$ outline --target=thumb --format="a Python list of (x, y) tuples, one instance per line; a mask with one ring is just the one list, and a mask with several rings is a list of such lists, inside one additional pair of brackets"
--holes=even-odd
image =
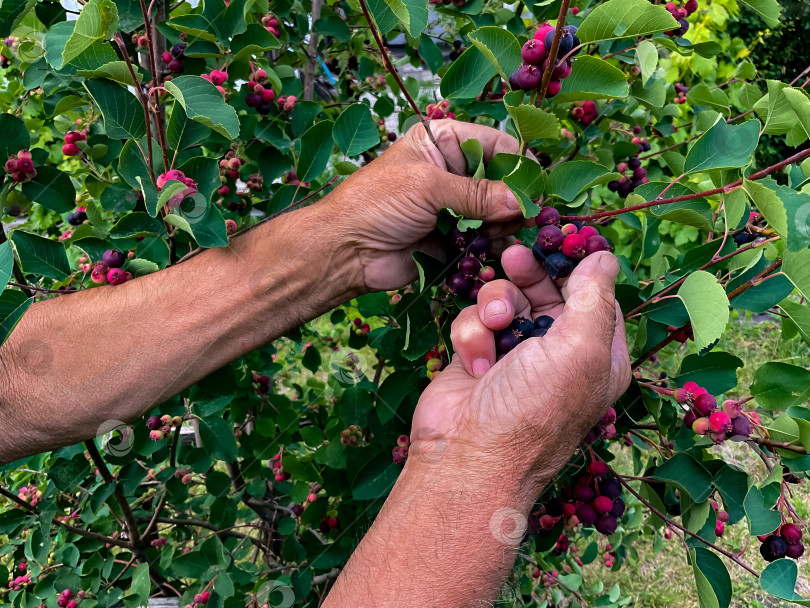
[(503, 222), (522, 217), (520, 207), (515, 196), (503, 182), (484, 179), (479, 179), (460, 176), (435, 168), (434, 175), (435, 192), (439, 195), (432, 199), (437, 212), (444, 207), (448, 207), (457, 213), (472, 219), (478, 219), (488, 222)]
[(596, 364), (609, 363), (612, 343), (615, 329), (615, 283), (619, 270), (619, 264), (614, 255), (608, 252), (600, 252), (584, 258), (575, 269), (562, 289), (562, 295), (566, 302), (563, 311), (551, 328), (563, 338), (561, 346), (574, 351), (579, 361), (584, 357)]

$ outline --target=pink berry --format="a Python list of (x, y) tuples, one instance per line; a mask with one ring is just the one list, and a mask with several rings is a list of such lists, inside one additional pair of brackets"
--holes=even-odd
[(171, 62), (173, 58), (170, 52), (166, 51), (162, 53), (161, 58), (163, 62), (167, 64)]
[(235, 221), (231, 219), (228, 219), (225, 221), (226, 231), (228, 234), (232, 234), (236, 232), (237, 230), (237, 225)]
[(62, 146), (62, 151), (64, 155), (70, 157), (78, 155), (80, 151), (78, 147), (75, 143), (67, 143)]
[(781, 526), (779, 533), (786, 542), (791, 543), (798, 543), (802, 537), (802, 531), (795, 523), (786, 523)]
[(111, 268), (107, 273), (107, 281), (112, 285), (119, 285), (123, 283), (127, 280), (126, 273), (123, 269), (119, 268)]
[(717, 433), (724, 433), (732, 429), (731, 418), (724, 412), (718, 411), (713, 413), (709, 417), (709, 425), (712, 432)]
[(260, 69), (255, 72), (255, 76), (256, 80), (260, 81), (264, 81), (267, 77), (267, 73), (264, 69)]
[(594, 461), (589, 464), (588, 469), (588, 473), (596, 477), (605, 477), (608, 473), (608, 466), (605, 462), (601, 461)]
[(584, 258), (587, 253), (587, 242), (585, 238), (579, 234), (571, 234), (566, 236), (562, 243), (561, 250), (566, 256), (573, 258)]
[(599, 496), (593, 501), (593, 505), (596, 511), (601, 514), (608, 513), (613, 509), (613, 501), (609, 498), (605, 496)]
[(730, 418), (734, 419), (741, 415), (742, 411), (742, 405), (738, 401), (732, 400), (725, 400), (722, 405), (722, 408), (725, 413), (729, 415)]

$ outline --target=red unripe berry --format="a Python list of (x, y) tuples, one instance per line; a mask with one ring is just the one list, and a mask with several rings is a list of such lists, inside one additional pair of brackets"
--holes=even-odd
[(485, 283), (490, 281), (494, 279), (496, 274), (495, 269), (489, 266), (484, 266), (477, 272), (478, 279)]
[(80, 151), (78, 147), (75, 143), (67, 143), (62, 146), (62, 151), (64, 155), (70, 157), (78, 155)]
[(264, 81), (267, 77), (267, 73), (264, 69), (260, 69), (256, 71), (254, 76), (256, 80), (260, 81)]
[(716, 400), (712, 395), (705, 393), (697, 396), (694, 401), (694, 408), (699, 415), (703, 416), (707, 416), (716, 410), (717, 404)]
[(167, 64), (172, 61), (173, 58), (170, 52), (166, 51), (161, 54), (162, 61)]
[(598, 513), (602, 514), (609, 513), (613, 508), (613, 501), (609, 498), (605, 496), (597, 496), (593, 502), (593, 506)]
[(608, 466), (605, 462), (601, 461), (594, 461), (589, 464), (588, 469), (588, 473), (596, 477), (605, 477), (608, 473)]
[(123, 269), (119, 268), (111, 268), (107, 273), (107, 281), (112, 285), (117, 285), (121, 284), (127, 280), (126, 273)]
[(579, 8), (577, 7), (572, 7), (571, 10), (571, 12), (573, 16), (577, 16), (579, 12)]
[(333, 529), (337, 527), (339, 525), (339, 521), (336, 517), (332, 517), (328, 519), (328, 523), (329, 527)]
[(723, 523), (727, 523), (729, 519), (729, 513), (724, 510), (722, 510), (717, 513), (717, 519)]
[(544, 513), (539, 519), (540, 526), (545, 530), (549, 530), (553, 529), (556, 522), (556, 519), (550, 515)]
[(732, 423), (730, 417), (725, 412), (720, 411), (712, 413), (709, 417), (709, 425), (712, 432), (717, 433), (724, 433), (732, 429)]
[(593, 226), (584, 226), (579, 229), (577, 234), (581, 235), (583, 238), (587, 239), (593, 236), (598, 236), (599, 232), (597, 228)]
[(791, 543), (798, 543), (802, 537), (802, 531), (795, 523), (787, 523), (782, 525), (779, 531), (780, 536), (785, 539), (786, 542)]
[(566, 519), (572, 517), (576, 512), (576, 508), (574, 504), (570, 503), (565, 503), (563, 507), (563, 515)]
[(229, 188), (227, 185), (223, 185), (217, 189), (218, 194), (221, 196), (227, 196), (229, 193)]
[(177, 58), (173, 58), (168, 64), (168, 68), (171, 72), (175, 73), (179, 73), (183, 71), (183, 65), (181, 61)]
[[(547, 97), (552, 97), (559, 93), (561, 89), (562, 84), (560, 80), (552, 80), (548, 82), (547, 93)], [(562, 77), (565, 78), (570, 72), (570, 65), (567, 69), (568, 74), (564, 73)]]
[(137, 41), (137, 45), (141, 47), (146, 47), (148, 43), (148, 39), (144, 36), (140, 36)]
[(262, 96), (263, 101), (268, 102), (268, 103), (273, 101), (275, 97), (275, 92), (271, 89), (268, 88), (263, 91)]
[(584, 258), (587, 253), (587, 241), (581, 234), (571, 234), (566, 236), (562, 243), (561, 250), (566, 256), (573, 258)]
[(580, 120), (585, 116), (585, 112), (583, 108), (581, 107), (575, 107), (572, 111), (572, 116), (576, 119)]
[(692, 425), (692, 429), (696, 434), (701, 435), (707, 435), (711, 428), (709, 421), (709, 419), (705, 417), (697, 418)]
[(715, 531), (715, 535), (718, 537), (722, 536), (725, 530), (725, 526), (724, 522), (717, 520), (719, 521), (716, 521)]
[(546, 49), (544, 43), (538, 40), (530, 39), (522, 46), (521, 53), (523, 59), (527, 64), (538, 65), (542, 63), (546, 56)]

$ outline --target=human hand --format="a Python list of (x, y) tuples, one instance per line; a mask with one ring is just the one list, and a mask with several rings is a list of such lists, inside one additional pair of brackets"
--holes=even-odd
[[(513, 473), (528, 483), (529, 492), (539, 492), (545, 482), (567, 461), (584, 435), (628, 387), (631, 375), (623, 317), (614, 296), (614, 284), (619, 268), (614, 255), (603, 251), (584, 258), (561, 288), (547, 275), (528, 248), (516, 245), (504, 251), (501, 262), (509, 280), (498, 280), (485, 284), (478, 295), (477, 304), (464, 309), (453, 323), (451, 337), (456, 352), (450, 365), (433, 381), (422, 396), (414, 414), (408, 462), (436, 462), (439, 453), (461, 459), (460, 466), (481, 467)], [(496, 363), (495, 331), (506, 328), (517, 315), (533, 319), (543, 314), (556, 318), (545, 337), (525, 340)]]
[(485, 221), (484, 233), (496, 242), (520, 229), (522, 215), (516, 199), (503, 182), (463, 177), (468, 165), (458, 144), (469, 139), (479, 139), (484, 149), (484, 162), (488, 162), (498, 153), (519, 153), (519, 145), (516, 139), (490, 127), (447, 120), (431, 121), (431, 128), (439, 148), (431, 142), (422, 124), (415, 126), (381, 156), (352, 175), (323, 201), (324, 216), (339, 232), (338, 239), (353, 250), (345, 257), (360, 265), (356, 274), (362, 282), (361, 291), (375, 291), (399, 288), (414, 280), (418, 275), (410, 254), (415, 250), (424, 251), (442, 260), (445, 253), (439, 241), (431, 234), (437, 226), (437, 213), (446, 206), (468, 218)]

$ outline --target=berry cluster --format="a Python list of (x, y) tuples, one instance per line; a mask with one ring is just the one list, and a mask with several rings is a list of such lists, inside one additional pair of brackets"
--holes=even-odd
[(572, 112), (572, 116), (586, 126), (590, 125), (597, 116), (598, 114), (598, 107), (595, 101), (589, 100), (582, 102), (584, 101), (575, 102)]
[(261, 174), (255, 173), (249, 176), (246, 183), (247, 188), (252, 191), (257, 192), (261, 191), (264, 187), (263, 182), (263, 178)]
[(30, 485), (26, 485), (19, 489), (18, 494), (18, 498), (27, 502), (32, 506), (36, 506), (42, 500), (42, 493), (36, 486)]
[(697, 0), (687, 0), (682, 7), (678, 7), (675, 2), (670, 1), (665, 4), (666, 10), (670, 12), (674, 19), (678, 21), (680, 27), (675, 29), (663, 32), (670, 37), (681, 36), (687, 32), (690, 26), (686, 18), (697, 10), (699, 6)]
[(277, 38), (279, 38), (281, 34), (280, 29), (280, 23), (276, 17), (271, 14), (267, 14), (262, 17), (261, 20), (262, 25), (272, 34)]
[(720, 537), (725, 533), (725, 526), (729, 519), (727, 511), (720, 509), (718, 502), (712, 499), (710, 503), (716, 518), (715, 531), (715, 536)]
[(251, 92), (246, 95), (245, 100), (245, 104), (249, 107), (256, 108), (257, 112), (262, 115), (267, 115), (271, 112), (272, 106), (271, 104), (275, 98), (275, 93), (267, 79), (267, 74), (266, 70), (260, 68), (254, 71), (248, 84), (248, 88)]
[(521, 317), (515, 317), (506, 329), (498, 331), (495, 336), (496, 352), (497, 359), (499, 360), (523, 341), (535, 337), (543, 337), (551, 326), (554, 320), (551, 316), (542, 315), (537, 317), (534, 321)]
[(394, 132), (389, 132), (386, 127), (383, 119), (378, 120), (378, 130), (382, 143), (389, 142), (394, 142), (397, 138), (397, 134)]
[(60, 608), (77, 608), (78, 604), (84, 599), (85, 595), (84, 591), (79, 591), (76, 595), (74, 601), (74, 593), (69, 589), (64, 589), (57, 597), (56, 605)]
[(193, 600), (193, 604), (186, 605), (182, 608), (194, 608), (198, 606), (206, 605), (210, 598), (211, 593), (204, 591), (201, 593), (195, 594)]
[(265, 375), (259, 375), (254, 373), (253, 377), (253, 381), (256, 386), (256, 390), (261, 394), (267, 394), (270, 390), (270, 378)]
[(215, 69), (208, 73), (204, 73), (200, 76), (213, 84), (214, 84), (219, 91), (221, 93), (227, 97), (227, 90), (222, 86), (228, 79), (228, 75), (227, 71)]
[(162, 440), (170, 434), (173, 427), (179, 428), (182, 424), (183, 420), (181, 416), (171, 416), (165, 414), (161, 416), (156, 415), (148, 417), (146, 425), (150, 432), (150, 439), (157, 441)]
[(717, 400), (704, 388), (698, 386), (694, 381), (687, 381), (683, 387), (675, 390), (673, 396), (677, 403), (688, 406), (689, 410), (685, 415), (683, 420), (684, 426), (690, 427), (697, 435), (707, 435), (717, 444), (721, 443), (727, 439), (747, 438), (751, 433), (750, 416), (759, 424), (758, 415), (754, 412), (743, 412), (741, 403), (734, 400), (724, 400), (722, 410), (717, 410)]
[(325, 516), (321, 521), (319, 525), (319, 531), (325, 534), (339, 527), (339, 520), (335, 517), (331, 516)]
[[(452, 275), (448, 281), (448, 287), (453, 294), (475, 300), (483, 284), (492, 280), (495, 278), (495, 269), (482, 263), (479, 257), (473, 254), (465, 256), (459, 261), (458, 268), (459, 272)], [(489, 239), (480, 235), (470, 243), (470, 250), (477, 249), (479, 245), (483, 244), (482, 239), (486, 239), (488, 245)]]
[(759, 536), (758, 539), (763, 543), (760, 547), (760, 553), (765, 560), (771, 562), (784, 557), (788, 557), (796, 560), (804, 554), (804, 547), (801, 542), (802, 534), (800, 527), (793, 523), (785, 523), (775, 532), (771, 534)]
[(341, 432), (341, 436), (340, 440), (342, 445), (349, 447), (356, 447), (362, 439), (363, 434), (362, 429), (359, 425), (353, 424)]
[(168, 544), (168, 539), (165, 537), (158, 537), (150, 542), (150, 545), (154, 548), (159, 550), (163, 547)]
[(236, 151), (229, 150), (219, 162), (221, 186), (217, 190), (218, 194), (224, 197), (236, 189), (236, 181), (240, 176), (239, 170), (246, 162), (245, 160), (236, 155)]
[(190, 484), (193, 480), (191, 469), (187, 468), (181, 468), (176, 470), (173, 477), (180, 479), (182, 484), (186, 485)]
[(36, 177), (37, 173), (32, 158), (31, 153), (27, 150), (20, 150), (17, 154), (11, 155), (5, 163), (4, 167), (6, 174), (10, 175), (12, 180), (18, 183), (25, 182)]
[(583, 440), (585, 443), (590, 444), (601, 438), (609, 440), (615, 438), (617, 432), (614, 424), (617, 418), (617, 414), (614, 408), (610, 407), (603, 416), (601, 420), (589, 430)]
[(298, 101), (297, 97), (291, 95), (287, 96), (280, 96), (277, 101), (277, 104), (280, 111), (285, 111), (289, 112), (297, 105)]
[[(102, 256), (102, 260), (95, 263), (90, 272), (92, 282), (99, 285), (107, 284), (114, 285), (119, 285), (133, 278), (132, 274), (123, 270), (122, 267), (126, 261), (127, 255), (117, 250), (106, 250)], [(84, 264), (81, 268), (86, 272), (88, 265)]]
[[(622, 162), (617, 165), (616, 170), (623, 175), (621, 178), (608, 183), (609, 190), (618, 193), (621, 198), (626, 198), (640, 185), (648, 182), (647, 171), (641, 166), (641, 162), (638, 156), (631, 156), (627, 162)], [(630, 172), (630, 176), (624, 174)]]
[(273, 464), (272, 468), (274, 476), (275, 482), (281, 482), (285, 481), (290, 478), (290, 473), (283, 471), (282, 458), (282, 453), (280, 452), (273, 457)]
[[(449, 60), (454, 61), (460, 57), (467, 48), (463, 45), (463, 40), (457, 39), (453, 41), (453, 50), (449, 54)], [(439, 4), (442, 0), (429, 0), (435, 4)]]
[(173, 46), (170, 51), (163, 52), (161, 56), (162, 60), (166, 65), (169, 71), (173, 73), (181, 73), (183, 70), (183, 65), (182, 61), (185, 57), (184, 53), (187, 47), (186, 43), (178, 43)]
[(158, 191), (162, 190), (168, 181), (178, 181), (186, 184), (186, 189), (170, 197), (166, 204), (169, 208), (175, 208), (180, 205), (185, 197), (193, 195), (197, 192), (197, 184), (192, 178), (186, 177), (182, 171), (175, 169), (172, 169), (159, 175), (156, 181)]
[[(533, 91), (539, 87), (549, 60), (548, 52), (551, 48), (556, 28), (545, 22), (535, 33), (534, 37), (526, 42), (522, 48), (521, 53), (524, 63), (509, 77), (509, 84), (513, 90)], [(551, 79), (548, 84), (546, 96), (553, 97), (561, 91), (562, 80), (568, 77), (572, 70), (572, 59), (568, 55), (576, 55), (579, 51), (580, 42), (576, 35), (577, 28), (573, 26), (565, 26), (559, 42), (557, 56), (552, 60), (557, 61), (562, 57), (562, 61), (555, 66), (551, 73)]]
[(449, 111), (451, 106), (447, 100), (443, 100), (436, 104), (428, 104), (425, 109), (424, 113), (426, 118), (431, 119), (454, 119), (456, 118), (454, 113)]
[(353, 319), (353, 324), (358, 332), (365, 335), (370, 331), (370, 327), (368, 323), (364, 323), (361, 318), (358, 317)]
[(532, 247), (532, 251), (535, 257), (545, 268), (546, 273), (554, 279), (563, 278), (569, 276), (579, 261), (588, 255), (600, 251), (609, 251), (611, 246), (608, 240), (599, 234), (598, 228), (591, 226), (579, 226), (575, 223), (571, 223), (560, 226), (560, 215), (556, 209), (545, 206), (535, 218), (535, 223), (540, 227), (536, 242)]
[(76, 144), (77, 141), (86, 141), (86, 131), (67, 131), (64, 137), (65, 143), (62, 148), (63, 155), (70, 157), (78, 155), (80, 153), (80, 149)]
[(403, 434), (398, 437), (397, 442), (397, 446), (392, 449), (393, 462), (398, 465), (404, 464), (404, 463), (408, 456), (410, 441), (408, 436)]
[(687, 102), (686, 95), (689, 90), (687, 87), (680, 83), (675, 83), (674, 87), (676, 95), (674, 102), (678, 104), (684, 104)]
[(131, 36), (132, 43), (136, 46), (139, 51), (148, 51), (148, 40), (144, 33), (136, 32)]
[(21, 590), (23, 586), (27, 585), (32, 583), (32, 579), (29, 573), (24, 574), (14, 578), (8, 582), (8, 587), (10, 590), (17, 591)]
[(636, 136), (630, 141), (634, 144), (638, 146), (640, 152), (646, 152), (651, 150), (651, 145), (646, 137), (640, 137)]

